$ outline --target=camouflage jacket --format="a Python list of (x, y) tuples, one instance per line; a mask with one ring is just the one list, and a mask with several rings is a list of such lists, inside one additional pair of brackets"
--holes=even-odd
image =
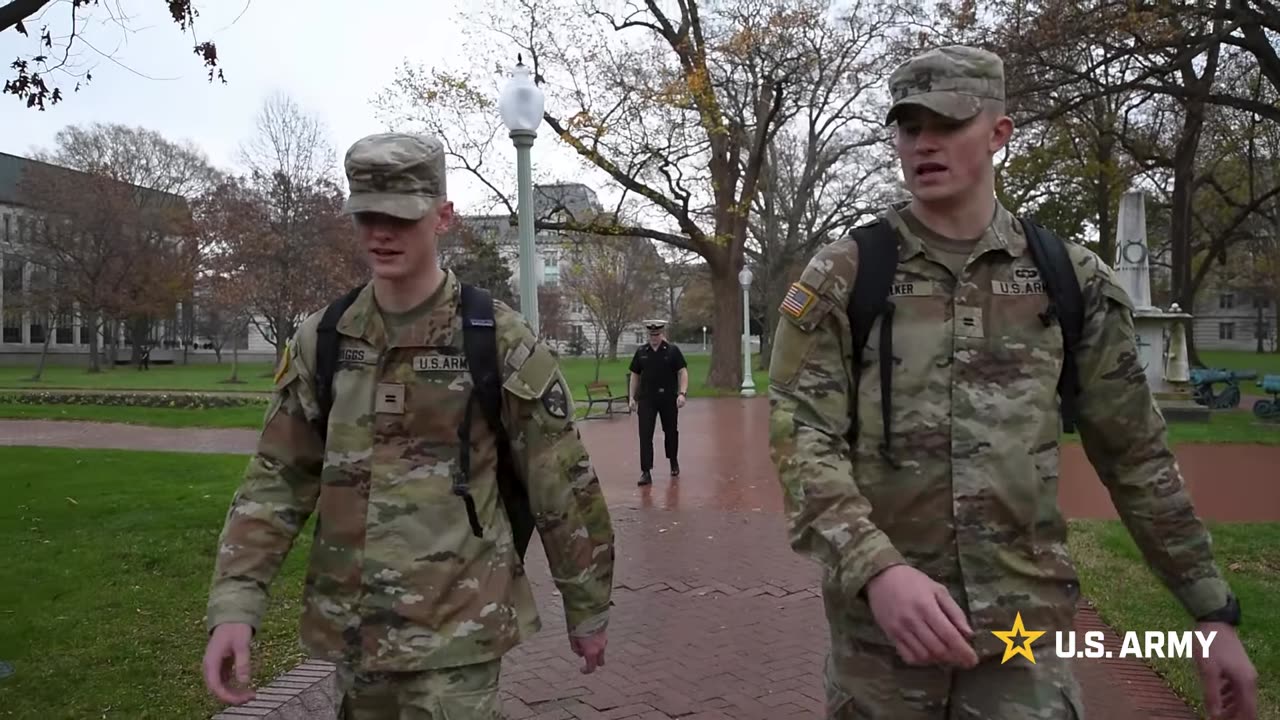
[[(391, 348), (370, 284), (337, 323), (341, 349), (325, 448), (310, 422), (318, 416), (313, 380), (318, 312), (304, 322), (284, 355), (258, 448), (233, 499), (221, 535), (208, 606), (207, 627), (233, 621), (259, 626), (267, 601), (267, 591), (301, 527), (314, 511), (317, 518), (307, 574), (301, 632), (304, 646), (314, 657), (347, 663), (366, 671), (409, 671), (480, 662), (496, 658), (541, 627), (532, 592), (515, 548), (495, 482), (495, 439), (478, 408), (473, 412), (471, 489), (484, 537), (474, 536), (462, 498), (451, 493), (452, 476), (459, 471), (458, 433), (472, 381), (463, 353), (459, 282), (448, 272), (440, 302), (398, 335), (407, 341)], [(614, 550), (611, 521), (599, 483), (574, 423), (572, 401), (555, 357), (514, 310), (495, 301), (498, 361), (504, 384), (503, 416), (571, 632), (586, 635), (606, 625), (612, 584)]]
[[(1056, 386), (1064, 360), (1061, 326), (1040, 320), (1048, 302), (1019, 223), (1001, 207), (957, 279), (908, 228), (894, 206), (884, 214), (902, 238), (893, 289), (892, 441), (901, 467), (895, 470), (878, 452), (882, 440), (877, 321), (871, 330), (855, 400), (847, 307), (857, 263), (857, 247), (851, 237), (831, 243), (814, 255), (798, 282), (800, 296), (813, 299), (794, 313), (783, 307), (770, 363), (771, 453), (782, 483), (791, 547), (821, 562), (832, 630), (849, 640), (888, 643), (859, 593), (869, 578), (893, 564), (909, 563), (947, 587), (974, 627), (976, 648), (982, 655), (1003, 651), (1004, 643), (988, 631), (1009, 629), (1020, 610), (1026, 629), (1050, 631), (1070, 629), (1079, 592), (1058, 500), (1060, 417)], [(1069, 244), (1085, 300), (1085, 324), (1079, 356), (1081, 442), (1151, 568), (1191, 613), (1197, 615), (1223, 606), (1228, 589), (1211, 556), (1209, 535), (1195, 514), (1165, 435), (1166, 428), (1137, 359), (1131, 302), (1108, 266), (1086, 248)], [(845, 440), (853, 401), (861, 420), (854, 448)]]

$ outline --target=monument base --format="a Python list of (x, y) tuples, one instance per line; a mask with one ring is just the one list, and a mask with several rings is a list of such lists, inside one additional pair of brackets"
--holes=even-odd
[(1170, 423), (1210, 423), (1213, 412), (1207, 407), (1198, 404), (1191, 400), (1173, 393), (1158, 393), (1156, 397), (1158, 407), (1165, 420)]

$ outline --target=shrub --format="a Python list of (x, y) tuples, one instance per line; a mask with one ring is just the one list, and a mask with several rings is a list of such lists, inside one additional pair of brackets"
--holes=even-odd
[(193, 393), (143, 393), (123, 391), (115, 392), (48, 392), (29, 391), (0, 393), (0, 402), (34, 405), (85, 405), (199, 409), (253, 406), (265, 406), (269, 400), (265, 397), (249, 395), (233, 396)]

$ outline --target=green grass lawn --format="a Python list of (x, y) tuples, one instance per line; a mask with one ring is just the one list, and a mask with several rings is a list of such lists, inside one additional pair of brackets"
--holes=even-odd
[[(241, 363), (239, 374), (242, 384), (230, 385), (224, 382), (229, 375), (230, 365), (153, 366), (150, 370), (140, 371), (131, 367), (122, 367), (91, 374), (82, 367), (47, 367), (40, 383), (31, 382), (32, 367), (0, 367), (0, 389), (52, 390), (59, 389), (146, 390), (181, 390), (211, 392), (268, 392), (271, 388), (273, 368), (265, 363)], [(565, 356), (561, 358), (561, 365), (575, 398), (585, 402), (585, 385), (598, 379), (608, 383), (614, 394), (625, 395), (630, 355), (613, 360), (602, 359), (597, 373), (595, 358)], [(710, 361), (707, 355), (689, 355), (688, 360), (690, 376), (689, 393), (691, 397), (737, 394), (737, 389), (724, 393), (707, 388), (705, 383)], [(767, 390), (767, 371), (757, 369), (752, 375), (758, 393)]]
[[(16, 673), (0, 683), (0, 718), (153, 718), (160, 720), (209, 717), (220, 708), (203, 688), (201, 665), (206, 639), (203, 616), (219, 529), (245, 462), (244, 457), (0, 447), (6, 480), (0, 484), (0, 545), (6, 552), (0, 567), (0, 659), (13, 664)], [(254, 681), (261, 686), (303, 658), (296, 641), (304, 560), (310, 544), (308, 527), (284, 567), (266, 624), (254, 644)]]
[[(1259, 380), (1266, 374), (1280, 375), (1280, 353), (1267, 353), (1259, 354), (1250, 352), (1228, 351), (1200, 351), (1201, 359), (1206, 366), (1213, 368), (1224, 368), (1234, 370), (1247, 370), (1256, 372)], [(1261, 394), (1255, 380), (1245, 381), (1245, 393)]]
[[(36, 405), (0, 401), (0, 418), (108, 422), (172, 428), (230, 428), (257, 429), (261, 427), (265, 406), (196, 409), (107, 406), (62, 404)], [(1210, 424), (1173, 423), (1170, 429), (1170, 440), (1175, 445), (1187, 443), (1251, 443), (1280, 446), (1280, 425), (1262, 425), (1247, 411), (1215, 413)], [(585, 413), (585, 396), (575, 392), (575, 400), (579, 417)], [(1078, 435), (1064, 436), (1064, 442), (1078, 442)]]
[[(1216, 558), (1242, 605), (1244, 622), (1238, 633), (1259, 675), (1259, 719), (1280, 720), (1280, 643), (1280, 551), (1280, 523), (1253, 524), (1211, 524)], [(1073, 521), (1069, 545), (1081, 577), (1083, 591), (1097, 606), (1101, 618), (1120, 631), (1171, 630), (1191, 629), (1192, 623), (1183, 610), (1146, 567), (1135, 544), (1119, 521)], [(1204, 713), (1200, 685), (1193, 659), (1152, 659), (1148, 661), (1184, 699), (1193, 703)]]

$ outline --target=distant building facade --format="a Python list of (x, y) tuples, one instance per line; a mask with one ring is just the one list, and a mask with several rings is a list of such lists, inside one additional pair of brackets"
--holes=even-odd
[[(33, 365), (43, 351), (48, 337), (48, 363), (86, 365), (90, 354), (90, 329), (82, 320), (81, 310), (72, 303), (50, 323), (39, 313), (30, 312), (25, 298), (42, 269), (23, 254), (40, 213), (25, 202), (20, 190), (23, 173), (42, 162), (0, 152), (0, 364)], [(216, 363), (218, 354), (211, 339), (200, 334), (202, 316), (198, 297), (189, 304), (177, 303), (171, 316), (153, 323), (148, 340), (150, 361), (159, 364), (179, 362)], [(608, 352), (606, 333), (595, 325), (582, 302), (567, 291), (561, 296), (564, 337), (550, 339), (559, 351), (591, 355)], [(583, 184), (571, 183), (540, 185), (535, 188), (535, 218), (552, 216), (586, 218), (604, 211), (595, 193)], [(512, 270), (514, 285), (519, 288), (519, 233), (507, 215), (476, 215), (461, 218), (483, 237), (496, 243), (500, 255)], [(534, 262), (538, 285), (560, 287), (561, 271), (569, 265), (572, 240), (562, 233), (539, 231), (535, 240), (538, 251)], [(274, 362), (276, 349), (252, 321), (243, 334), (225, 341), (220, 352), (225, 363), (235, 350), (242, 362)], [(132, 354), (131, 339), (124, 322), (109, 318), (98, 331), (98, 344), (103, 367), (114, 357), (116, 364), (129, 363)], [(618, 342), (618, 354), (628, 354), (647, 339), (639, 322), (624, 331)]]

